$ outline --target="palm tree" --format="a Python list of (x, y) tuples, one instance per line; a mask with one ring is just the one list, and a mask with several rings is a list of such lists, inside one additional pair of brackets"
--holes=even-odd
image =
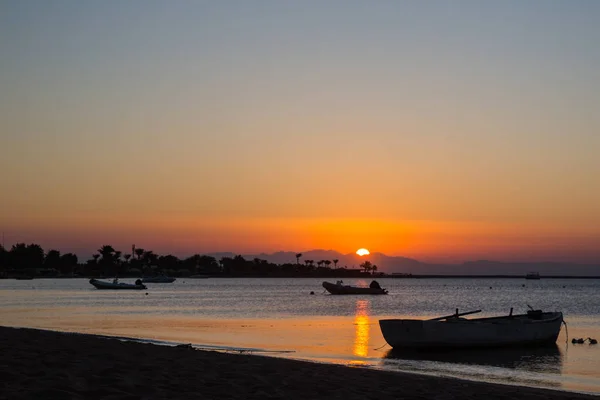
[(114, 258), (115, 252), (114, 248), (110, 245), (105, 245), (96, 251), (98, 251), (98, 252), (102, 257), (101, 261), (107, 264), (112, 264)]
[(322, 266), (324, 261), (322, 260), (321, 260), (317, 262), (318, 267), (321, 267)]
[(365, 261), (364, 263), (360, 264), (360, 267), (365, 270), (364, 271), (368, 273), (372, 268), (372, 265), (370, 261)]
[(141, 248), (135, 248), (135, 253), (137, 257), (137, 258), (139, 261), (144, 254), (145, 252), (145, 250)]
[(114, 258), (115, 271), (115, 275), (118, 276), (121, 263), (121, 256), (122, 252), (120, 251), (115, 251), (113, 258)]
[(302, 253), (297, 253), (295, 256), (297, 260), (297, 264), (299, 264), (299, 260), (302, 256)]
[(115, 261), (114, 256), (115, 258), (115, 252), (114, 248), (110, 245), (104, 245), (99, 249), (97, 250), (101, 257), (99, 263), (101, 270), (103, 276), (112, 275), (114, 271)]
[(328, 269), (331, 263), (331, 261), (329, 260), (325, 260), (324, 263), (325, 264)]
[(133, 256), (130, 254), (126, 254), (122, 257), (124, 257), (126, 263), (130, 262), (129, 261), (129, 259)]
[(337, 263), (340, 261), (337, 259), (333, 259), (334, 267), (337, 268)]
[(121, 260), (120, 260), (122, 253), (121, 251), (115, 251), (114, 258), (117, 263), (120, 263)]
[(377, 271), (378, 267), (375, 265), (374, 264), (371, 268), (373, 274), (375, 274)]

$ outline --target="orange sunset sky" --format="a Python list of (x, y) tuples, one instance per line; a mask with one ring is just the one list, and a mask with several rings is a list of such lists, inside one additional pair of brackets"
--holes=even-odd
[(244, 254), (324, 248), (348, 253), (360, 248), (427, 261), (459, 262), (476, 259), (600, 262), (600, 29), (597, 24), (600, 2), (348, 2), (344, 1), (184, 2), (6, 2), (0, 4), (0, 222), (5, 248), (22, 241), (88, 256), (105, 243), (125, 251), (132, 245), (181, 256), (205, 252), (230, 251)]

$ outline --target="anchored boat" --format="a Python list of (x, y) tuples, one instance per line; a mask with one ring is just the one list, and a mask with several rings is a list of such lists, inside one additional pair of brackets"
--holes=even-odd
[(88, 282), (98, 289), (124, 290), (142, 290), (148, 288), (138, 279), (135, 284), (114, 282), (109, 282), (98, 280), (93, 278)]
[(544, 312), (540, 310), (530, 310), (526, 314), (512, 315), (512, 308), (508, 316), (467, 319), (461, 317), (481, 312), (480, 310), (458, 313), (458, 309), (454, 314), (427, 320), (399, 319), (384, 319), (379, 321), (382, 333), (387, 343), (394, 348), (452, 348), (475, 347), (528, 346), (534, 346), (555, 343), (560, 331), (563, 320), (562, 312)]
[(540, 275), (539, 272), (528, 272), (525, 277), (525, 279), (532, 280), (538, 280), (540, 279)]
[(330, 294), (335, 295), (351, 295), (364, 294), (379, 295), (388, 294), (387, 290), (380, 287), (378, 283), (375, 281), (372, 282), (370, 287), (359, 287), (347, 285), (343, 285), (341, 280), (335, 284), (328, 282), (323, 282), (322, 285)]

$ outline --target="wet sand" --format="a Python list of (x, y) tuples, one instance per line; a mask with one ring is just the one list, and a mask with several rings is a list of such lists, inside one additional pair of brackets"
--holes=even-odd
[(28, 329), (0, 327), (0, 399), (258, 399), (378, 399), (598, 399), (594, 396), (543, 389), (475, 382), (453, 379), (313, 363), (253, 355), (231, 354), (172, 347), (102, 338), (97, 336)]

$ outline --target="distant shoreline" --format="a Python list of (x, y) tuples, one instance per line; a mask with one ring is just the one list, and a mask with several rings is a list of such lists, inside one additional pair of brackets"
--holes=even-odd
[(487, 278), (524, 278), (537, 279), (539, 273), (543, 279), (600, 279), (600, 265), (547, 262), (520, 263), (483, 260), (465, 262), (459, 265), (431, 264), (400, 256), (387, 256), (381, 253), (372, 253), (366, 258), (353, 254), (344, 254), (331, 250), (311, 250), (303, 253), (283, 252), (245, 256), (228, 253), (197, 254), (181, 259), (173, 255), (162, 255), (132, 245), (131, 252), (122, 252), (109, 245), (102, 245), (93, 256), (84, 263), (80, 262), (75, 254), (69, 253), (63, 254), (53, 249), (46, 251), (38, 244), (17, 243), (8, 250), (0, 246), (0, 278), (16, 278), (25, 279), (50, 277), (135, 278), (163, 275), (180, 278), (202, 275), (214, 277), (243, 277), (314, 278), (343, 279), (360, 278), (367, 279), (376, 277), (428, 279)]

